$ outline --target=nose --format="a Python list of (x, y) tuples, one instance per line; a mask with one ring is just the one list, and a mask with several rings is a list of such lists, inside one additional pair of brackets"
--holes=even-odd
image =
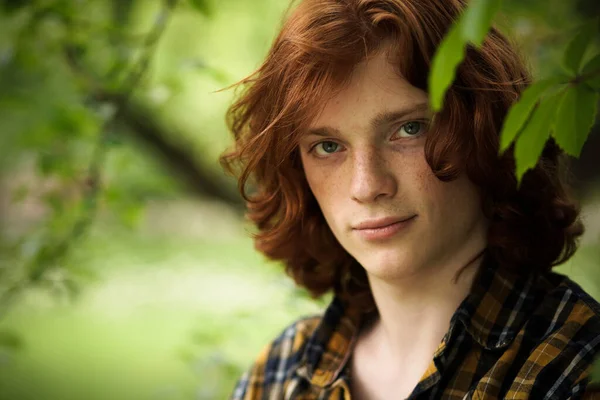
[(397, 183), (389, 164), (382, 153), (374, 147), (370, 147), (354, 153), (352, 161), (351, 192), (351, 196), (353, 200), (359, 203), (370, 203), (382, 198), (395, 196), (397, 188)]

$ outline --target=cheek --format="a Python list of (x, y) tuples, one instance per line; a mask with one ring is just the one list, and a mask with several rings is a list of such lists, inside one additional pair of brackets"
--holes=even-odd
[(315, 168), (308, 163), (304, 167), (305, 174), (309, 187), (317, 201), (325, 213), (326, 206), (330, 203), (331, 193), (334, 192), (335, 180), (330, 173), (327, 172), (320, 168)]
[(479, 199), (479, 195), (475, 187), (464, 175), (453, 181), (447, 182), (443, 182), (434, 177), (435, 182), (430, 182), (426, 189), (431, 195), (433, 211), (440, 220), (444, 221), (450, 226), (455, 226), (467, 223), (481, 213), (481, 207)]
[(426, 202), (430, 199), (436, 201), (438, 197), (442, 197), (443, 187), (443, 183), (434, 174), (425, 158), (424, 149), (421, 148), (409, 153), (405, 153), (400, 166), (398, 175), (399, 185), (401, 192), (413, 191), (412, 196), (417, 202)]
[(339, 204), (342, 197), (341, 194), (341, 188), (333, 182), (332, 182), (327, 179), (309, 179), (309, 186), (322, 211), (326, 214), (339, 207)]
[(341, 221), (338, 221), (343, 214), (341, 211), (344, 209), (344, 188), (340, 178), (333, 172), (324, 168), (311, 168), (309, 164), (305, 168), (305, 173), (308, 185), (320, 208), (325, 219), (334, 232), (336, 226), (340, 225)]
[(403, 172), (400, 176), (402, 183), (404, 193), (411, 191), (410, 196), (419, 208), (428, 209), (428, 214), (433, 218), (437, 220), (455, 220), (455, 218), (463, 218), (465, 213), (468, 213), (479, 206), (478, 199), (478, 194), (471, 182), (463, 176), (453, 181), (447, 182), (443, 182), (437, 178), (427, 163), (423, 154), (422, 156), (412, 158), (410, 164), (406, 164)]

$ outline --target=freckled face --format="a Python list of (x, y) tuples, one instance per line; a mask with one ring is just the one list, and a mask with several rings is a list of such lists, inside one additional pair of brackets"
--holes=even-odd
[(387, 280), (393, 280), (446, 266), (456, 262), (467, 261), (484, 247), (487, 224), (481, 210), (479, 196), (475, 187), (465, 176), (448, 183), (441, 182), (435, 177), (425, 159), (424, 148), (430, 115), (427, 109), (427, 93), (411, 85), (396, 74), (386, 58), (386, 52), (381, 52), (368, 61), (358, 65), (348, 85), (326, 104), (300, 142), (301, 159), (309, 185), (331, 230), (343, 248), (360, 263), (371, 277)]

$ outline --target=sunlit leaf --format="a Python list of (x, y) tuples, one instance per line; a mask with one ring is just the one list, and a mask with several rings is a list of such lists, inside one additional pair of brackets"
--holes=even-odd
[(504, 152), (511, 144), (515, 139), (521, 130), (523, 126), (531, 114), (534, 107), (543, 94), (549, 89), (559, 83), (559, 78), (553, 78), (536, 82), (532, 84), (524, 90), (519, 99), (510, 109), (504, 122), (500, 136), (500, 152)]
[(465, 39), (477, 46), (480, 46), (485, 38), (491, 26), (494, 17), (501, 5), (501, 0), (472, 0), (469, 4), (462, 19), (462, 34)]
[(598, 19), (595, 19), (582, 26), (579, 31), (566, 48), (563, 58), (563, 63), (567, 70), (575, 74), (579, 72), (584, 55), (589, 45), (592, 41), (598, 29)]
[(452, 83), (455, 77), (455, 73), (458, 66), (464, 58), (465, 52), (465, 41), (461, 34), (461, 20), (458, 20), (452, 27), (441, 43), (437, 50), (433, 60), (429, 78), (430, 101), (432, 110), (436, 112), (441, 110), (445, 94), (448, 88)]
[(519, 182), (525, 172), (536, 165), (546, 142), (550, 136), (550, 132), (553, 126), (554, 120), (559, 103), (562, 97), (562, 92), (543, 98), (537, 108), (533, 113), (530, 119), (517, 139), (515, 147), (516, 169), (516, 175)]
[(552, 135), (563, 150), (573, 156), (578, 157), (588, 136), (595, 119), (599, 97), (598, 93), (594, 92), (583, 85), (576, 85), (569, 87), (563, 97), (559, 107), (555, 123), (555, 128)]
[(600, 90), (600, 54), (598, 54), (595, 56), (586, 63), (582, 69), (581, 76), (586, 77), (583, 81), (587, 85), (596, 90)]

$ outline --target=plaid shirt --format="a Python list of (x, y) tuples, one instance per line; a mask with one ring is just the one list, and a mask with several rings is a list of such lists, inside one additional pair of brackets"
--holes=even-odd
[[(408, 399), (542, 399), (555, 400), (592, 398), (591, 392), (586, 392), (592, 363), (600, 347), (600, 305), (566, 276), (556, 273), (534, 276), (521, 277), (502, 270), (496, 270), (484, 262), (471, 291), (452, 316), (449, 329), (438, 347), (428, 368)], [(285, 399), (348, 400), (352, 399), (347, 368), (353, 342), (357, 338), (362, 316), (348, 308), (335, 297), (322, 317), (311, 317), (296, 322), (264, 349), (251, 369), (242, 376), (233, 393), (231, 400)]]

